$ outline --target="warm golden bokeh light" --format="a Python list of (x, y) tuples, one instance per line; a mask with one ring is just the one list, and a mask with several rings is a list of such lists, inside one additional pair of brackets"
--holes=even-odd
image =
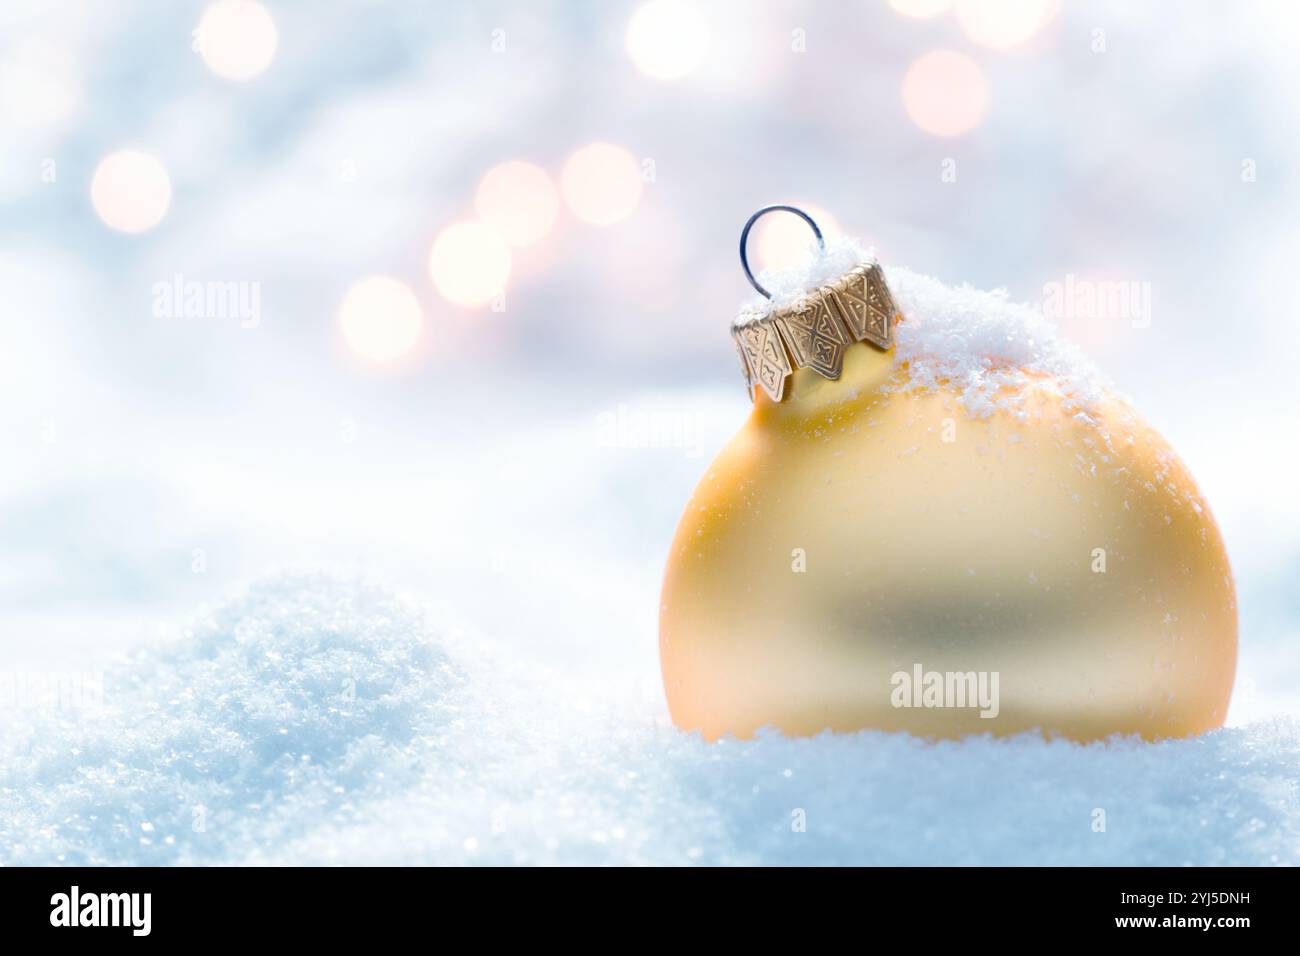
[(935, 17), (951, 8), (953, 0), (890, 0), (891, 7), (897, 12), (910, 17), (925, 19)]
[[(752, 239), (753, 263), (759, 270), (770, 271), (802, 268), (817, 248), (816, 237), (806, 222), (794, 214), (779, 212), (765, 216), (755, 225)], [(833, 215), (820, 207), (800, 202), (793, 202), (795, 206), (803, 210), (815, 221), (827, 240), (842, 236), (842, 227)]]
[(641, 72), (655, 79), (670, 81), (683, 77), (698, 67), (708, 49), (710, 36), (709, 26), (696, 7), (678, 0), (653, 0), (641, 7), (630, 21), (626, 36), (627, 49), (634, 63)]
[(128, 233), (140, 233), (157, 225), (164, 217), (170, 204), (172, 189), (168, 174), (161, 162), (149, 154), (133, 150), (122, 150), (106, 156), (96, 168), (91, 185), (92, 204), (102, 221), (113, 229)]
[(267, 9), (253, 0), (219, 0), (206, 9), (196, 31), (197, 48), (208, 67), (216, 74), (226, 79), (241, 81), (250, 79), (265, 71), (274, 58), (278, 44), (278, 30)]
[(912, 63), (903, 79), (902, 98), (907, 114), (922, 129), (937, 136), (954, 137), (970, 131), (982, 121), (988, 110), (990, 94), (987, 80), (981, 67), (968, 55), (946, 50), (936, 50), (922, 56)]
[(625, 219), (635, 211), (641, 199), (643, 184), (640, 167), (636, 159), (625, 148), (605, 143), (595, 143), (577, 150), (567, 161), (562, 174), (562, 191), (567, 204), (578, 219), (597, 225), (609, 225)]
[(963, 31), (970, 40), (982, 46), (999, 51), (1011, 49), (1027, 41), (1052, 19), (1058, 9), (1055, 0), (957, 0), (955, 10), (957, 19)]
[(429, 273), (440, 294), (454, 304), (472, 307), (483, 306), (503, 292), (511, 271), (512, 259), (509, 246), (498, 232), (482, 222), (465, 221), (448, 226), (435, 239), (428, 261)]
[(492, 168), (481, 180), (476, 194), (475, 207), (480, 219), (495, 230), (512, 246), (527, 246), (545, 237), (551, 230), (557, 217), (559, 201), (557, 192), (548, 172), (533, 164), (521, 161), (509, 161)]
[(422, 310), (415, 295), (408, 285), (394, 278), (383, 276), (370, 276), (355, 283), (346, 293), (339, 310), (339, 325), (346, 344), (353, 354), (368, 361), (379, 363), (392, 362), (410, 353), (418, 341), (423, 323)]

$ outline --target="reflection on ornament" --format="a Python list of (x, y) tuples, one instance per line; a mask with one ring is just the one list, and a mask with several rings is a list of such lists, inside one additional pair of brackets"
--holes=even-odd
[[(793, 349), (782, 324), (793, 312), (828, 301), (828, 286), (747, 316), (736, 328), (743, 365), (756, 382), (751, 416), (706, 472), (683, 513), (670, 553), (661, 602), (661, 656), (668, 703), (677, 726), (714, 738), (770, 726), (794, 736), (869, 728), (935, 737), (1039, 731), (1086, 741), (1120, 733), (1154, 738), (1198, 733), (1222, 725), (1234, 676), (1237, 628), (1235, 588), (1221, 537), (1204, 499), (1174, 451), (1134, 410), (1102, 387), (1021, 310), (998, 299), (891, 270), (890, 286), (899, 309), (892, 350), (857, 336), (837, 304), (828, 305), (850, 338), (839, 372)], [(771, 360), (751, 369), (749, 341)]]

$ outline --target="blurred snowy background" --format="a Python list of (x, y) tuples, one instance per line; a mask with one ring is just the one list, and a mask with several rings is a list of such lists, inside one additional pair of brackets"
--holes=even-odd
[[(1300, 10), (1286, 2), (1144, 4), (1037, 0), (526, 2), (5, 0), (0, 13), (0, 432), (0, 671), (10, 676), (104, 671), (111, 719), (92, 741), (85, 716), (33, 729), (11, 700), (0, 785), (0, 860), (178, 860), (268, 858), (322, 859), (346, 846), (365, 859), (1019, 861), (1054, 848), (1063, 862), (1298, 861), (1295, 724), (1258, 721), (1300, 713), (1300, 496), (1296, 496), (1300, 326), (1294, 319)], [(1040, 303), (1054, 282), (1131, 282), (1150, 292), (1149, 315), (1070, 309), (1056, 318), (1190, 463), (1225, 534), (1241, 597), (1242, 657), (1228, 731), (1211, 740), (1113, 753), (1063, 747), (1013, 752), (1043, 784), (1027, 790), (988, 770), (990, 742), (919, 752), (902, 741), (764, 742), (724, 753), (672, 735), (658, 684), (656, 619), (661, 566), (680, 509), (706, 463), (748, 411), (726, 325), (748, 292), (734, 254), (738, 229), (752, 210), (774, 200), (803, 204), (830, 231), (860, 235), (887, 262)], [(288, 801), (300, 784), (279, 751), (257, 770), (231, 765), (222, 793), (194, 794), (172, 784), (224, 764), (198, 734), (258, 735), (252, 714), (314, 666), (287, 615), (285, 659), (250, 690), (243, 660), (197, 674), (181, 666), (195, 620), (280, 654), (263, 632), (288, 606), (342, 622), (352, 655), (384, 661), (397, 611), (364, 617), (348, 585), (274, 577), (224, 610), (210, 611), (278, 566), (363, 574), (421, 604), (472, 694), (436, 719), (399, 709), (404, 737), (380, 714), (321, 771), (318, 826), (263, 827), (244, 798)], [(1086, 848), (1022, 823), (1055, 796), (1095, 807), (1100, 789), (1144, 828)], [(915, 795), (863, 809), (864, 780), (832, 772), (852, 761), (896, 779), (958, 774), (990, 796), (954, 817)], [(788, 788), (806, 764), (835, 823), (797, 851), (780, 848), (793, 796), (762, 804), (759, 779)], [(759, 265), (790, 265), (805, 249), (799, 223), (771, 216), (754, 237)], [(226, 803), (221, 839), (191, 827), (192, 806)], [(876, 841), (881, 820), (926, 831), (922, 848)], [(353, 742), (406, 790), (352, 797), (376, 781)], [(149, 645), (157, 681), (110, 658)], [(331, 752), (329, 721), (293, 739), (302, 751)], [(162, 753), (189, 754), (187, 771), (157, 766)], [(999, 820), (1019, 819), (1018, 837), (999, 840)], [(379, 678), (402, 685), (405, 663)]]

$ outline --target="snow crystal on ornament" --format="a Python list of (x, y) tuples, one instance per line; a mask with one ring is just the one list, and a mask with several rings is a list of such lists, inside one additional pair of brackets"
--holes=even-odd
[[(983, 291), (964, 285), (955, 287), (899, 267), (884, 268), (892, 294), (904, 318), (895, 328), (895, 352), (905, 376), (890, 388), (905, 391), (944, 387), (954, 391), (969, 415), (988, 417), (998, 408), (1021, 410), (1027, 392), (1038, 390), (1057, 395), (1067, 408), (1088, 407), (1103, 397), (1109, 385), (1078, 348), (1061, 338), (1055, 327), (1035, 306), (1011, 302), (1005, 290)], [(745, 316), (764, 316), (779, 308), (797, 305), (812, 291), (835, 280), (873, 255), (851, 238), (832, 239), (800, 269), (762, 272), (758, 281), (773, 294), (771, 300), (755, 297), (739, 309)]]
[(908, 377), (903, 390), (944, 386), (955, 389), (968, 412), (982, 418), (998, 408), (1021, 408), (1026, 388), (1041, 389), (1058, 394), (1068, 407), (1089, 407), (1105, 395), (1106, 381), (1077, 347), (1059, 337), (1055, 326), (1033, 306), (1011, 302), (1005, 290), (981, 291), (966, 285), (951, 288), (935, 279), (900, 268), (886, 269), (887, 280), (904, 319), (896, 328), (896, 351), (900, 363), (906, 363)]

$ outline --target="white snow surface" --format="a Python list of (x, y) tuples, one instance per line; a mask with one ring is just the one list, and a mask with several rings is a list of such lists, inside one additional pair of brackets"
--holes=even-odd
[(1274, 864), (1300, 861), (1300, 723), (1286, 718), (1155, 745), (1121, 739), (1086, 746), (1031, 737), (934, 743), (874, 732), (790, 740), (775, 734), (711, 744), (671, 728), (653, 704), (598, 696), (557, 673), (518, 664), (481, 641), (450, 636), (433, 614), (363, 579), (318, 573), (272, 575), (199, 619), (183, 638), (121, 658), (106, 671), (100, 711), (43, 711), (6, 729), (0, 777), (0, 848), (9, 864), (397, 863), (920, 864)]

